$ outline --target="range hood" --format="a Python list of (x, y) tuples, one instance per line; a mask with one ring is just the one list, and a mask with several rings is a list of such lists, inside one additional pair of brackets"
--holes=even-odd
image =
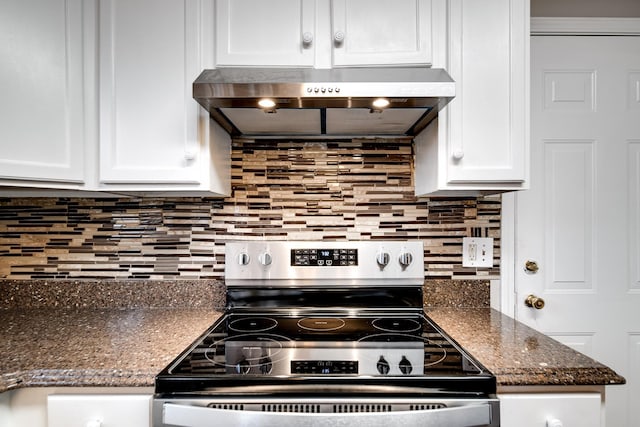
[(406, 136), (416, 135), (436, 117), (438, 113), (455, 95), (455, 83), (444, 70), (423, 67), (387, 68), (370, 68), (311, 69), (303, 68), (222, 68), (203, 71), (193, 84), (193, 96), (230, 135), (250, 137), (295, 137)]

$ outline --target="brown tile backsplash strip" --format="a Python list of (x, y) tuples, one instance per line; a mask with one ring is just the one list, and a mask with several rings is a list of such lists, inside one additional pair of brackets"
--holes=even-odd
[(0, 309), (71, 308), (91, 308), (96, 309), (105, 308), (120, 309), (143, 308), (197, 308), (222, 310), (225, 306), (225, 288), (223, 283), (215, 280), (128, 280), (77, 280), (73, 281), (61, 280), (0, 280)]
[[(132, 279), (170, 280), (205, 279), (222, 280), (224, 275), (224, 243), (233, 240), (316, 240), (421, 239), (425, 244), (426, 279), (490, 279), (499, 275), (500, 232), (500, 197), (432, 199), (418, 199), (413, 194), (413, 142), (408, 139), (365, 139), (338, 141), (235, 140), (232, 149), (232, 195), (227, 198), (182, 198), (80, 199), (56, 198), (0, 199), (0, 278), (35, 280), (79, 280)], [(461, 267), (462, 239), (474, 232), (495, 239), (495, 267), (490, 269), (470, 269)]]

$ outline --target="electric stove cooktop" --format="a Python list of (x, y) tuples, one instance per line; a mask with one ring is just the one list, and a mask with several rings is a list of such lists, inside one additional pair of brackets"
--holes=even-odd
[(376, 313), (323, 311), (282, 313), (278, 310), (226, 314), (157, 377), (156, 392), (189, 392), (193, 386), (199, 390), (224, 388), (227, 393), (230, 387), (251, 385), (272, 387), (281, 384), (312, 385), (320, 393), (322, 389), (329, 390), (332, 383), (355, 386), (366, 385), (402, 387), (405, 393), (416, 387), (415, 393), (453, 390), (457, 393), (495, 393), (495, 378), (421, 313)]

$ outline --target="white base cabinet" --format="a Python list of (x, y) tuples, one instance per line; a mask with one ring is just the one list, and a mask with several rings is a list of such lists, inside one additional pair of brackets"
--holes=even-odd
[(47, 400), (47, 413), (48, 427), (106, 427), (110, 426), (125, 427), (149, 427), (151, 423), (150, 411), (152, 395), (104, 395), (100, 394), (92, 395), (62, 395), (50, 395)]
[(456, 83), (456, 96), (440, 113), (438, 119), (415, 138), (415, 186), (417, 195), (477, 195), (524, 189), (528, 188), (529, 172), (529, 0), (449, 0), (447, 47), (438, 51), (433, 67), (446, 68)]
[(500, 409), (501, 427), (605, 427), (604, 420), (603, 402), (600, 393), (532, 393), (502, 394), (498, 395), (500, 402)]
[(27, 388), (8, 391), (0, 394), (0, 426), (6, 427), (149, 427), (151, 423), (151, 405), (153, 394), (153, 388), (113, 387), (49, 387), (45, 388)]

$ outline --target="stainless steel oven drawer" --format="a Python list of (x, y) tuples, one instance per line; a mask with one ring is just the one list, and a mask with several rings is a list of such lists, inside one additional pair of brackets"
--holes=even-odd
[(428, 427), (499, 427), (499, 404), (497, 399), (383, 399), (349, 398), (343, 399), (293, 398), (263, 399), (258, 398), (248, 399), (215, 399), (203, 398), (179, 398), (155, 399), (153, 411), (153, 427), (210, 427), (224, 425), (275, 427), (301, 426), (344, 427), (352, 426), (383, 427), (404, 427), (418, 425)]

